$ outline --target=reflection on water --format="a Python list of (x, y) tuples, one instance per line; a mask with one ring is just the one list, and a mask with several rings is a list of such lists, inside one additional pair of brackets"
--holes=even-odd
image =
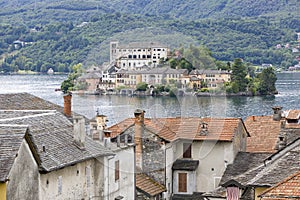
[[(146, 110), (146, 117), (156, 118), (163, 117), (186, 117), (188, 116), (203, 117), (211, 116), (216, 117), (239, 117), (244, 118), (251, 115), (268, 115), (272, 113), (271, 107), (280, 105), (285, 109), (299, 109), (300, 101), (300, 73), (278, 74), (278, 79), (276, 83), (279, 94), (275, 96), (257, 97), (192, 97), (194, 96), (173, 98), (165, 97), (139, 97), (117, 96), (95, 96), (91, 95), (87, 96), (73, 95), (73, 110), (90, 118), (94, 117), (97, 111), (108, 116), (110, 125), (129, 117), (133, 117), (133, 113), (136, 108), (140, 108)], [(27, 92), (45, 99), (62, 106), (63, 102), (62, 93), (53, 91), (59, 87), (61, 83), (66, 77), (65, 75), (54, 76), (44, 75), (16, 75), (14, 76), (0, 76), (0, 93)]]

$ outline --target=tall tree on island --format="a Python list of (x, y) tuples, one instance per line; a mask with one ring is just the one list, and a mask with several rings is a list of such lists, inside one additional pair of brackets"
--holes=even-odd
[(247, 86), (248, 82), (247, 77), (246, 79), (247, 74), (247, 70), (246, 66), (241, 58), (236, 58), (238, 59), (235, 59), (233, 64), (232, 67), (232, 71), (231, 82), (235, 87), (236, 88), (234, 92), (242, 92), (246, 91)]
[(78, 64), (77, 64), (73, 66), (72, 65), (72, 70), (73, 72), (68, 75), (67, 79), (62, 82), (61, 85), (61, 91), (62, 89), (63, 93), (67, 93), (73, 90), (75, 85), (75, 81), (84, 71), (81, 63), (80, 63)]
[(277, 92), (276, 88), (275, 83), (277, 80), (277, 78), (274, 69), (271, 67), (267, 67), (269, 68), (263, 69), (263, 70), (259, 75), (258, 73), (259, 85), (258, 91), (261, 93), (259, 94), (266, 95), (273, 94), (277, 93)]

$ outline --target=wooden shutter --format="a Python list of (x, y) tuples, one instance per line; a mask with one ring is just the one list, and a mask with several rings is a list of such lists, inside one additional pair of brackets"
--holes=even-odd
[(119, 180), (119, 161), (115, 161), (115, 181)]
[(191, 143), (183, 143), (183, 158), (191, 158)]
[(178, 173), (178, 192), (187, 192), (187, 173)]

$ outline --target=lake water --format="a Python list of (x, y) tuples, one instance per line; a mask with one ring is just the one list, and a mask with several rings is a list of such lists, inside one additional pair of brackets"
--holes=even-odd
[[(107, 115), (109, 120), (109, 125), (116, 123), (125, 118), (133, 117), (133, 113), (136, 108), (143, 108), (146, 112), (146, 117), (156, 118), (159, 117), (182, 117), (191, 116), (204, 117), (208, 116), (219, 117), (240, 117), (244, 119), (250, 115), (268, 115), (272, 114), (272, 106), (282, 106), (285, 110), (292, 109), (300, 109), (300, 73), (281, 73), (277, 75), (276, 87), (280, 94), (273, 97), (180, 97), (176, 98), (162, 97), (134, 97), (109, 95), (105, 96), (92, 96), (94, 95), (83, 96), (74, 94), (72, 101), (72, 109), (76, 112), (80, 113), (90, 118), (94, 117), (97, 110), (102, 114)], [(60, 87), (61, 82), (66, 78), (66, 75), (12, 75), (8, 76), (0, 75), (0, 93), (6, 93), (27, 92), (57, 104), (63, 106), (63, 96), (61, 92), (55, 92), (55, 89)]]

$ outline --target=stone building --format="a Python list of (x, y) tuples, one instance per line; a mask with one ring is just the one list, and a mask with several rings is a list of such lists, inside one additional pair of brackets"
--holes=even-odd
[[(71, 95), (65, 95), (65, 106), (61, 107), (32, 95), (25, 93), (19, 94), (0, 94), (0, 158), (1, 162), (0, 167), (0, 186), (2, 199), (102, 199), (119, 199), (117, 198), (133, 199), (135, 195), (134, 190), (134, 169), (132, 166), (134, 159), (133, 147), (129, 147), (123, 148), (119, 147), (111, 148), (101, 144), (88, 136), (89, 133), (85, 118), (72, 112), (71, 107)], [(128, 152), (130, 156), (129, 162), (123, 163), (122, 158), (123, 160)]]

